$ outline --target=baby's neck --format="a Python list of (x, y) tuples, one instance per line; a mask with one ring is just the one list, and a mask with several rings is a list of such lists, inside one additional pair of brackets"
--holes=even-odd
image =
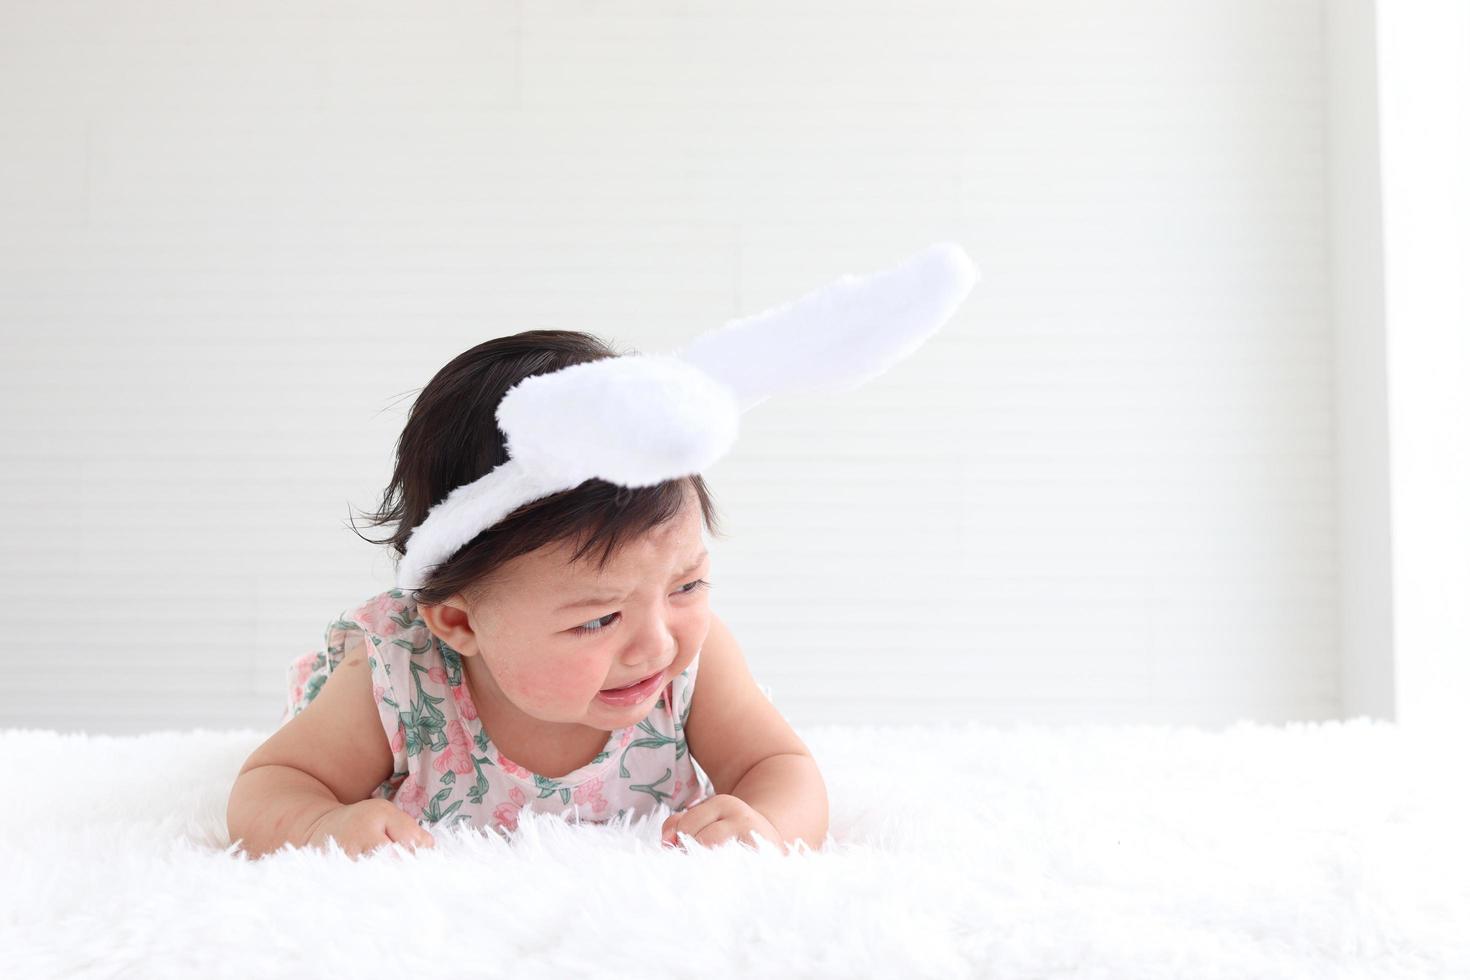
[(527, 715), (503, 696), (491, 678), (484, 676), (484, 665), (478, 657), (466, 657), (463, 661), (467, 685), (481, 725), (496, 749), (512, 761), (539, 775), (555, 778), (568, 774), (591, 762), (606, 744), (610, 731), (579, 724), (548, 722)]

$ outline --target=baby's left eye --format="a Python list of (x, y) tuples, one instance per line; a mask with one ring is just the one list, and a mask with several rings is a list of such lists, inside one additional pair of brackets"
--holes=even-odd
[[(619, 614), (615, 613), (587, 622), (589, 623), (575, 628), (575, 632), (582, 634), (594, 634), (605, 630)], [(686, 584), (676, 591), (675, 595), (688, 596), (711, 587), (711, 583), (706, 580), (700, 579)], [(604, 619), (608, 621), (604, 626)]]
[[(599, 632), (607, 627), (602, 625), (603, 620), (610, 620), (618, 614), (615, 613), (608, 616), (593, 620), (586, 624), (576, 628), (580, 633), (592, 633)], [(610, 621), (607, 625), (611, 625)]]

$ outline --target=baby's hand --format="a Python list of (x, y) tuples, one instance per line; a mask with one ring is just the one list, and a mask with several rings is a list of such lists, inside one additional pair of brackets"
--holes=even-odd
[(309, 832), (307, 846), (326, 849), (328, 837), (335, 839), (347, 855), (354, 857), (394, 842), (403, 844), (412, 850), (419, 846), (434, 847), (434, 838), (411, 817), (389, 800), (373, 798), (328, 811), (319, 818)]
[(744, 801), (730, 794), (715, 794), (682, 811), (669, 815), (662, 827), (662, 842), (664, 846), (683, 847), (676, 834), (682, 833), (690, 835), (699, 843), (708, 847), (717, 845), (732, 838), (738, 838), (754, 847), (753, 832), (785, 849), (781, 836), (766, 818)]

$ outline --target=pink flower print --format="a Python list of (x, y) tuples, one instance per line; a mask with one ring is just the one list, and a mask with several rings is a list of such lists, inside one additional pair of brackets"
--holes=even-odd
[(401, 719), (394, 735), (390, 741), (390, 748), (395, 753), (404, 752), (406, 745), (406, 733)]
[(381, 703), (386, 692), (384, 688), (380, 685), (375, 683), (373, 686), (373, 695), (375, 702)]
[(299, 684), (293, 685), (291, 699), (293, 704), (298, 703), (302, 700), (304, 693), (304, 688)]
[(443, 666), (435, 665), (426, 672), (429, 679), (437, 685), (447, 685), (447, 676)]
[(357, 610), (354, 618), (370, 631), (385, 636), (391, 636), (400, 630), (399, 624), (391, 617), (401, 614), (406, 607), (385, 592), (370, 600)]
[(626, 747), (633, 737), (633, 729), (630, 727), (623, 731), (619, 745), (619, 747)]
[(421, 783), (410, 776), (402, 784), (392, 800), (409, 816), (417, 818), (422, 815), (429, 802), (428, 794)]
[(445, 725), (445, 733), (448, 739), (448, 747), (434, 756), (433, 767), (442, 774), (451, 768), (456, 772), (462, 774), (470, 773), (474, 769), (469, 738), (462, 723), (450, 723)]
[(676, 779), (673, 789), (673, 798), (677, 799), (682, 786), (682, 782), (680, 779)]
[(595, 777), (576, 787), (573, 792), (573, 803), (590, 805), (594, 812), (600, 812), (608, 808), (608, 801), (602, 796), (602, 777)]
[(452, 697), (461, 717), (467, 720), (476, 720), (478, 716), (477, 710), (466, 686), (462, 684), (451, 688)]
[(497, 762), (503, 770), (512, 774), (525, 778), (531, 778), (532, 774), (529, 769), (517, 764), (498, 751), (497, 752)]
[(315, 658), (313, 653), (308, 653), (297, 660), (294, 664), (294, 680), (299, 685), (304, 685), (312, 671)]
[(516, 830), (518, 823), (518, 812), (525, 802), (525, 796), (519, 787), (512, 787), (509, 801), (500, 804), (493, 809), (493, 816), (498, 826), (511, 831)]

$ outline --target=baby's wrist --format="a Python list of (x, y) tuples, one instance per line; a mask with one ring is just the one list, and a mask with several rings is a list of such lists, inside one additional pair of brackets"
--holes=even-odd
[(292, 839), (299, 840), (304, 844), (311, 844), (322, 825), (332, 814), (345, 808), (344, 804), (336, 803), (324, 805), (315, 801), (303, 809), (303, 813), (298, 814), (296, 822), (299, 833), (292, 835)]

